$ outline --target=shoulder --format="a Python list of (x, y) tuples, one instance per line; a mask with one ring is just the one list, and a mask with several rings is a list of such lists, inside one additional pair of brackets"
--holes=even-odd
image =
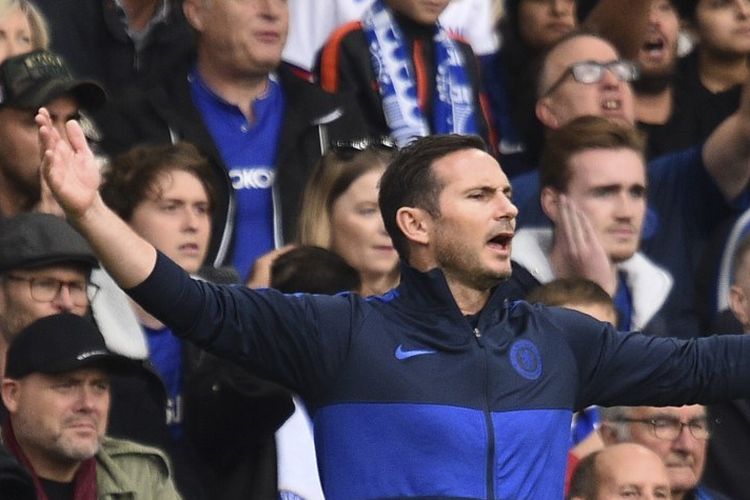
[(151, 447), (127, 440), (105, 437), (97, 457), (102, 463), (116, 466), (130, 477), (135, 478), (142, 474), (145, 469), (167, 477), (171, 475), (171, 470), (166, 454), (157, 448)]

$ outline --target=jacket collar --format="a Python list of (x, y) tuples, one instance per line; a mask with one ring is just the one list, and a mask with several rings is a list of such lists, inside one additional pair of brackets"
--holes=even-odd
[[(634, 329), (643, 329), (646, 325), (658, 312), (667, 299), (673, 285), (673, 278), (669, 272), (655, 264), (639, 251), (634, 254), (631, 258), (618, 264), (617, 269), (626, 272), (626, 284), (632, 292), (633, 302), (633, 310), (632, 325)], [(548, 257), (553, 241), (553, 232), (551, 228), (526, 228), (518, 231), (514, 237), (513, 244), (513, 260), (520, 264), (542, 284), (547, 283), (555, 279), (555, 275)]]
[[(440, 268), (434, 268), (426, 272), (419, 271), (409, 265), (401, 262), (401, 282), (397, 288), (386, 294), (385, 298), (393, 298), (397, 297), (404, 302), (404, 306), (413, 309), (453, 315), (459, 318), (463, 316), (448, 285), (444, 274)], [(496, 313), (504, 308), (507, 295), (503, 282), (499, 282), (492, 290), (488, 301), (480, 313), (480, 317), (485, 317), (487, 313)]]

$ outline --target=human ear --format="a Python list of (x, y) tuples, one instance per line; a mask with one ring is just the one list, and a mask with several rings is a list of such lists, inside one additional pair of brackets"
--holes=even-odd
[(203, 12), (203, 6), (199, 4), (203, 1), (201, 0), (185, 0), (183, 4), (183, 12), (187, 21), (196, 31), (200, 32), (204, 29)]
[(540, 199), (541, 205), (544, 212), (553, 223), (557, 223), (559, 216), (559, 211), (560, 193), (552, 187), (546, 187), (541, 190)]
[(411, 242), (423, 245), (429, 244), (430, 240), (431, 216), (425, 210), (414, 207), (400, 207), (396, 214), (396, 221), (397, 225), (406, 238)]
[(2, 382), (2, 388), (1, 386), (3, 404), (10, 413), (15, 413), (18, 408), (18, 404), (20, 389), (18, 381), (6, 378)]
[(546, 127), (550, 129), (554, 129), (559, 128), (560, 124), (550, 104), (550, 97), (544, 97), (537, 100), (535, 107), (535, 113), (540, 122)]

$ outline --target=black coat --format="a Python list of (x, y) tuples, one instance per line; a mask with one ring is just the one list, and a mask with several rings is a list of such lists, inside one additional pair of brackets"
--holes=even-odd
[[(194, 62), (188, 61), (180, 69), (146, 91), (134, 93), (117, 103), (97, 118), (104, 132), (103, 149), (110, 154), (120, 153), (141, 142), (160, 144), (183, 140), (196, 145), (216, 168), (223, 190), (219, 194), (213, 214), (213, 232), (207, 262), (217, 266), (227, 263), (227, 250), (232, 237), (234, 210), (234, 195), (224, 163), (191, 97), (187, 76)], [(277, 71), (284, 94), (286, 104), (277, 154), (275, 194), (280, 204), (281, 225), (285, 242), (295, 240), (300, 199), (310, 173), (322, 154), (321, 145), (327, 146), (331, 141), (358, 139), (366, 135), (364, 124), (352, 105), (339, 96), (325, 92), (318, 87), (294, 74), (288, 66), (282, 64)]]

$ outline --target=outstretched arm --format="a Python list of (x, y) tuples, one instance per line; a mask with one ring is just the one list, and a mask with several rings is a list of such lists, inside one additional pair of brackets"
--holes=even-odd
[(156, 262), (156, 249), (139, 236), (121, 219), (105, 205), (98, 191), (101, 179), (98, 165), (87, 143), (79, 124), (69, 120), (65, 125), (70, 143), (63, 139), (52, 125), (48, 111), (42, 107), (36, 117), (36, 122), (39, 127), (39, 137), (43, 153), (42, 172), (52, 194), (64, 211), (68, 219), (90, 243), (100, 261), (122, 288), (130, 288), (140, 283), (148, 277)]
[(709, 137), (703, 148), (703, 160), (706, 168), (727, 200), (733, 200), (745, 190), (750, 179), (750, 80), (744, 84), (739, 107), (736, 112), (722, 122)]

